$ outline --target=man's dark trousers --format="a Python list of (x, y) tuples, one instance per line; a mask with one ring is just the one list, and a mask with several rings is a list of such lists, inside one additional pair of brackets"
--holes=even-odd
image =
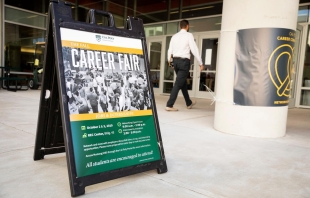
[(174, 68), (176, 75), (177, 75), (176, 80), (171, 93), (168, 101), (166, 106), (169, 107), (173, 107), (174, 104), (177, 98), (179, 91), (180, 90), (181, 90), (185, 100), (187, 106), (189, 106), (193, 103), (192, 102), (190, 99), (187, 88), (187, 83), (186, 81), (189, 74), (190, 64), (190, 60), (188, 59), (178, 58), (174, 58), (173, 60)]

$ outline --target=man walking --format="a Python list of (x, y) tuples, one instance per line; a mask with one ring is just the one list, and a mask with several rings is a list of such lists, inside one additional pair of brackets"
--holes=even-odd
[(189, 74), (190, 66), (190, 51), (198, 61), (200, 66), (200, 71), (202, 71), (204, 67), (202, 61), (198, 48), (195, 42), (192, 34), (188, 32), (189, 28), (189, 22), (186, 20), (182, 20), (180, 23), (181, 30), (173, 36), (170, 42), (168, 53), (168, 63), (172, 54), (173, 56), (173, 65), (176, 75), (177, 75), (175, 83), (166, 106), (166, 111), (178, 111), (178, 109), (173, 107), (178, 95), (179, 90), (181, 90), (185, 100), (187, 108), (190, 109), (196, 104), (196, 101), (191, 101), (188, 93), (186, 80)]

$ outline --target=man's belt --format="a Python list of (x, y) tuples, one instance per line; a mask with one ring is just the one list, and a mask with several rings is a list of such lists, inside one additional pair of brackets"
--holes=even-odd
[(173, 57), (173, 59), (188, 60), (189, 60), (191, 59), (180, 57)]

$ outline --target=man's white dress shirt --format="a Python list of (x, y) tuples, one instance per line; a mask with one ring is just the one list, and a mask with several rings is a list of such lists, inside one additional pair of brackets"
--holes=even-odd
[(196, 44), (193, 36), (192, 33), (187, 32), (185, 29), (181, 29), (179, 32), (174, 35), (173, 36), (170, 42), (169, 48), (168, 51), (168, 61), (170, 61), (171, 54), (173, 54), (173, 57), (177, 57), (190, 59), (190, 52), (192, 52), (192, 53), (198, 61), (199, 65), (203, 65), (201, 57), (200, 57), (198, 48)]

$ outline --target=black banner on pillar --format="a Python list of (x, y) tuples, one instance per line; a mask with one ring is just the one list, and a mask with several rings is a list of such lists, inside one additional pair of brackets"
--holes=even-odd
[(234, 102), (239, 105), (250, 106), (284, 106), (288, 105), (289, 101), (291, 82), (291, 75), (294, 70), (293, 63), (293, 59), (295, 39), (295, 31), (293, 30), (280, 28), (256, 28), (252, 29), (245, 29), (239, 30), (237, 34), (236, 53), (235, 78), (234, 85)]

